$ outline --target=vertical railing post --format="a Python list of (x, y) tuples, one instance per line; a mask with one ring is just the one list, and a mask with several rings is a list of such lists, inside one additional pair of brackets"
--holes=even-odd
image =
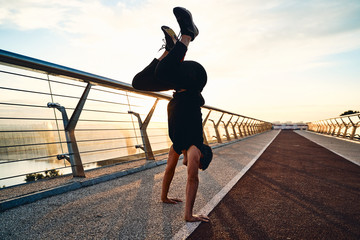
[(328, 124), (328, 120), (323, 121), (325, 122), (326, 129), (325, 134), (327, 134), (328, 135), (331, 130), (331, 127), (329, 123)]
[(259, 121), (258, 125), (258, 129), (259, 133), (264, 132), (263, 129), (263, 122), (261, 121)]
[[(92, 85), (88, 83), (75, 109), (69, 121), (67, 114), (65, 107), (59, 105), (55, 103), (48, 103), (48, 107), (57, 108), (61, 112), (64, 126), (67, 143), (69, 153), (69, 157), (64, 157), (69, 159), (71, 165), (72, 171), (74, 177), (85, 177), (84, 169), (78, 147), (75, 135), (75, 128), (79, 119), (81, 113), (84, 106)], [(61, 155), (58, 155), (58, 159), (61, 159)]]
[(248, 123), (249, 119), (250, 120), (248, 117), (244, 123), (243, 127), (244, 131), (244, 136), (248, 136), (249, 134), (247, 127)]
[(255, 134), (253, 133), (253, 129), (254, 119), (251, 119), (251, 120), (248, 125), (248, 130), (249, 128), (250, 135), (251, 135)]
[(322, 122), (320, 121), (317, 123), (319, 124), (319, 128), (318, 133), (322, 133), (323, 127)]
[(313, 131), (314, 125), (314, 123), (307, 123), (307, 126), (309, 131)]
[(262, 123), (263, 125), (263, 132), (264, 132), (271, 129), (272, 125), (269, 123), (262, 122), (264, 123)]
[(323, 129), (322, 133), (325, 134), (327, 130), (327, 126), (324, 120), (322, 121)]
[(250, 127), (250, 130), (253, 136), (255, 133), (255, 128), (254, 128), (256, 120), (253, 119), (249, 127)]
[(261, 126), (262, 122), (261, 121), (257, 121), (256, 125), (256, 129), (257, 133), (261, 133), (262, 131), (261, 130)]
[(220, 118), (216, 124), (215, 121), (211, 119), (208, 119), (213, 122), (214, 127), (216, 135), (216, 136), (218, 143), (222, 143), (222, 140), (219, 132), (218, 127), (224, 115), (224, 114), (223, 112)]
[(245, 119), (244, 116), (240, 124), (238, 124), (239, 134), (242, 139), (244, 135), (243, 134), (241, 130), (241, 127)]
[(208, 145), (209, 144), (205, 133), (204, 128), (209, 117), (212, 110), (209, 110), (208, 114), (207, 115), (202, 123), (203, 130), (203, 134), (204, 144)]
[(247, 136), (251, 135), (248, 128), (249, 123), (251, 120), (252, 119), (247, 119), (245, 123), (244, 124), (244, 128), (245, 136)]
[(331, 120), (329, 119), (330, 120), (326, 121), (329, 127), (328, 131), (327, 132), (328, 135), (331, 135), (331, 131), (333, 126)]
[[(270, 124), (265, 123), (266, 126), (264, 130), (267, 131), (265, 130), (270, 130), (272, 128), (272, 124), (268, 123)], [(267, 127), (268, 126), (270, 127)]]
[(323, 132), (321, 133), (326, 134), (328, 127), (325, 120), (322, 121), (323, 127)]
[(308, 126), (308, 130), (313, 131), (314, 131), (316, 124), (314, 123), (309, 123), (307, 124)]
[(235, 139), (238, 139), (236, 132), (236, 131), (235, 127), (237, 123), (240, 118), (240, 116), (238, 116), (238, 117), (234, 124), (232, 123), (230, 123), (232, 127), (233, 132)]
[(319, 121), (315, 124), (317, 124), (317, 128), (316, 132), (319, 133), (321, 133), (322, 129), (322, 126), (320, 121)]
[(257, 134), (258, 132), (258, 122), (259, 121), (255, 120), (254, 125), (253, 129), (254, 127), (254, 134)]
[(159, 99), (157, 98), (154, 103), (147, 116), (143, 122), (141, 119), (140, 114), (132, 111), (128, 111), (129, 114), (132, 114), (137, 117), (140, 129), (143, 145), (137, 145), (136, 148), (138, 148), (142, 149), (145, 153), (146, 159), (149, 160), (155, 160), (155, 159), (151, 146), (147, 132), (147, 128), (152, 116), (154, 112)]
[(346, 138), (348, 127), (349, 129), (349, 125), (346, 123), (345, 122), (341, 117), (341, 119), (345, 127), (345, 129), (344, 133), (342, 137), (345, 138)]
[(255, 134), (259, 133), (257, 131), (257, 127), (258, 121), (256, 120), (254, 120), (253, 129), (254, 134)]
[(253, 121), (253, 120), (252, 118), (247, 126), (247, 130), (248, 128), (249, 135), (253, 135), (251, 128)]
[[(313, 127), (312, 126), (312, 131), (317, 132), (319, 128), (319, 126), (317, 122), (312, 123)], [(315, 127), (316, 127), (316, 128), (315, 129)]]
[(318, 128), (316, 132), (319, 133), (321, 133), (322, 127), (321, 123), (319, 120), (317, 123)]
[(332, 136), (336, 135), (335, 134), (336, 128), (336, 124), (334, 124), (334, 123), (331, 118), (330, 121), (333, 127), (333, 129), (331, 133)]
[(335, 118), (335, 122), (336, 122), (338, 126), (338, 130), (336, 135), (338, 138), (341, 132), (342, 126), (342, 124), (339, 124), (339, 123)]
[(223, 121), (222, 121), (224, 125), (226, 136), (227, 140), (230, 141), (231, 141), (231, 139), (230, 135), (228, 131), (228, 126), (231, 121), (233, 117), (233, 114), (230, 119), (229, 119), (227, 123), (226, 123)]
[(258, 133), (264, 132), (262, 130), (262, 123), (263, 122), (259, 121), (258, 120), (257, 127), (258, 131), (257, 129)]
[(350, 136), (350, 140), (354, 140), (353, 139), (355, 135), (356, 129), (357, 127), (350, 118), (349, 116), (348, 119), (350, 120), (350, 124), (351, 123), (353, 128), (351, 133)]
[(261, 132), (265, 132), (266, 131), (265, 126), (265, 122), (262, 122), (261, 120), (260, 126), (260, 130)]

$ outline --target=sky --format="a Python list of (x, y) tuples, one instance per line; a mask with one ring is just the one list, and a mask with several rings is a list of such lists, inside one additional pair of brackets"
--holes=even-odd
[(360, 0), (213, 0), (201, 1), (185, 0), (181, 1), (163, 0), (0, 0), (0, 48), (5, 50), (124, 82), (131, 83), (133, 76), (149, 64), (152, 59), (161, 55), (158, 51), (162, 44), (163, 33), (159, 27), (166, 25), (173, 28), (176, 33), (180, 31), (172, 10), (176, 5), (190, 9), (200, 34), (190, 45), (185, 60), (196, 60), (204, 66), (208, 75), (208, 82), (202, 93), (207, 105), (250, 117), (272, 122), (279, 121), (306, 122), (335, 117), (348, 110), (360, 111)]

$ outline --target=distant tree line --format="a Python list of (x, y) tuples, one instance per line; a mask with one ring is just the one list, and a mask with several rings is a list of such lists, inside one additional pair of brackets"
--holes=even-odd
[(360, 113), (359, 111), (347, 110), (349, 111), (346, 111), (339, 116), (341, 116), (353, 114)]

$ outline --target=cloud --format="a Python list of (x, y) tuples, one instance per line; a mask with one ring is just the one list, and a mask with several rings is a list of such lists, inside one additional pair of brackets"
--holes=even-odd
[[(219, 6), (209, 7), (206, 14), (208, 16), (213, 16), (208, 24), (213, 30), (207, 32), (212, 40), (208, 47), (212, 46), (219, 51), (224, 51), (221, 54), (229, 59), (237, 59), (238, 66), (251, 71), (251, 66), (257, 66), (261, 69), (269, 70), (282, 68), (292, 70), (295, 66), (308, 67), (309, 63), (329, 55), (358, 48), (360, 44), (356, 36), (360, 37), (360, 26), (353, 28), (349, 32), (348, 17), (360, 16), (359, 3), (357, 8), (350, 8), (345, 9), (339, 4), (331, 4), (327, 5), (329, 1), (321, 2), (322, 4), (311, 4), (307, 1), (308, 4), (287, 4), (282, 1), (273, 1), (272, 5), (260, 7), (257, 1), (253, 5), (249, 5), (244, 8), (240, 2), (229, 8), (237, 10), (229, 10)], [(209, 9), (214, 9), (221, 14), (216, 15)], [(218, 31), (216, 26), (225, 26)], [(303, 1), (291, 1), (299, 3)], [(242, 8), (240, 12), (235, 11)], [(337, 11), (337, 14), (331, 14)], [(215, 59), (213, 56), (209, 59)], [(214, 55), (218, 55), (217, 51)]]
[[(360, 48), (360, 5), (359, 1), (311, 0), (297, 1), (275, 0), (264, 1), (260, 0), (249, 1), (241, 0), (210, 0), (203, 2), (184, 0), (180, 4), (191, 10), (195, 21), (200, 30), (200, 35), (190, 46), (186, 57), (201, 62), (208, 71), (209, 81), (204, 93), (212, 105), (220, 104), (225, 107), (228, 102), (228, 96), (249, 98), (259, 96), (262, 102), (267, 100), (260, 96), (271, 97), (268, 90), (272, 88), (273, 99), (280, 103), (280, 87), (273, 86), (284, 86), (295, 81), (300, 81), (321, 86), (327, 80), (312, 76), (308, 72), (314, 69), (324, 69), (337, 66), (337, 59), (327, 57)], [(54, 62), (131, 83), (132, 76), (143, 68), (155, 57), (159, 55), (157, 51), (161, 45), (163, 36), (159, 26), (167, 25), (178, 31), (178, 25), (172, 13), (173, 1), (157, 0), (138, 1), (64, 0), (20, 0), (12, 1), (0, 0), (0, 28), (11, 28), (29, 31), (37, 29), (47, 29), (60, 35), (67, 41), (60, 46), (54, 46), (62, 50), (60, 55), (53, 56)], [(260, 108), (261, 103), (257, 100), (252, 103), (255, 108)], [(232, 107), (238, 106), (237, 110), (242, 111), (242, 101)], [(301, 95), (298, 91), (292, 95)]]

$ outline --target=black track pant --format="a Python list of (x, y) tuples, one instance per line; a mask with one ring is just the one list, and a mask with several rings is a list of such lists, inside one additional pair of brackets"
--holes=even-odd
[(183, 61), (187, 48), (183, 43), (177, 42), (174, 47), (162, 61), (155, 59), (143, 70), (134, 77), (132, 85), (136, 89), (148, 91), (162, 91), (174, 89), (176, 90), (185, 89), (188, 91), (182, 92), (174, 92), (174, 98), (168, 103), (168, 122), (169, 136), (173, 143), (173, 149), (180, 155), (182, 150), (187, 150), (190, 146), (195, 145), (200, 149), (203, 143), (203, 136), (201, 106), (204, 104), (204, 100), (200, 93), (205, 85), (207, 80), (206, 70), (198, 63), (193, 61)]
[(174, 89), (176, 90), (181, 89), (193, 90), (199, 92), (201, 92), (207, 81), (207, 75), (205, 70), (202, 65), (194, 61), (183, 61), (187, 50), (187, 47), (182, 43), (179, 40), (174, 47), (162, 61), (155, 59), (144, 69), (135, 76), (132, 83), (133, 87), (136, 89), (148, 91), (164, 91)]

